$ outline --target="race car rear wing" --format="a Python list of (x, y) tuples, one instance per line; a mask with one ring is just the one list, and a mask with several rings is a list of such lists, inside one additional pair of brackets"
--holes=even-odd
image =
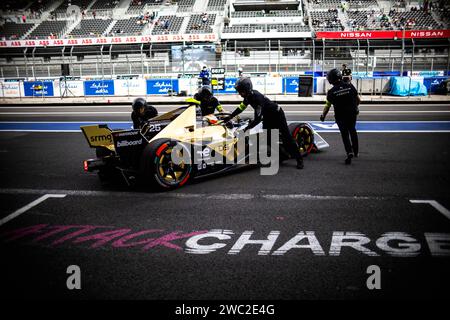
[(96, 125), (88, 125), (80, 127), (90, 147), (95, 148), (104, 147), (110, 150), (114, 151), (114, 144), (112, 135), (112, 131), (108, 127), (106, 124), (98, 124)]

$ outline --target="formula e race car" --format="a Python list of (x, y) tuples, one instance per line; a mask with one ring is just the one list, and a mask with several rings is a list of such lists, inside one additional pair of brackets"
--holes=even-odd
[[(89, 172), (97, 171), (101, 181), (107, 181), (113, 177), (122, 177), (128, 185), (143, 184), (152, 185), (159, 189), (168, 190), (177, 188), (186, 184), (189, 180), (216, 174), (252, 164), (249, 160), (252, 156), (251, 150), (255, 150), (252, 145), (253, 138), (263, 131), (261, 123), (243, 135), (243, 130), (248, 124), (250, 119), (239, 118), (225, 123), (221, 120), (230, 113), (223, 113), (202, 117), (199, 106), (191, 105), (178, 108), (148, 120), (141, 129), (111, 130), (106, 124), (88, 125), (80, 127), (89, 145), (96, 150), (96, 158), (84, 160), (84, 170)], [(291, 123), (289, 129), (303, 154), (307, 154), (329, 146), (307, 123)], [(289, 158), (282, 145), (277, 138), (279, 159), (283, 161)]]

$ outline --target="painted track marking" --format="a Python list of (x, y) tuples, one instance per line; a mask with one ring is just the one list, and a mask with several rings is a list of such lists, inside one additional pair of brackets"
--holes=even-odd
[(434, 200), (410, 200), (411, 203), (418, 204), (428, 204), (435, 208), (437, 210), (442, 214), (449, 219), (450, 219), (450, 211), (443, 206), (441, 204)]
[(0, 220), (0, 226), (19, 216), (27, 211), (33, 207), (48, 199), (49, 198), (63, 198), (67, 195), (65, 194), (46, 194), (28, 204), (12, 213), (4, 218)]

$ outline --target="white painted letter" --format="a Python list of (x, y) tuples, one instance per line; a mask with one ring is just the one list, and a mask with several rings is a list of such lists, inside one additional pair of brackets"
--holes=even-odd
[(425, 237), (429, 247), (432, 256), (450, 256), (450, 234), (444, 233), (425, 233)]
[(67, 278), (66, 285), (69, 290), (77, 289), (81, 289), (81, 274), (80, 267), (76, 265), (71, 265), (67, 268), (66, 273), (68, 274), (72, 274)]
[[(411, 257), (419, 255), (421, 247), (420, 243), (410, 235), (406, 233), (400, 232), (391, 232), (383, 234), (376, 242), (376, 245), (383, 250), (388, 254), (392, 256), (403, 257)], [(395, 247), (390, 246), (388, 242), (403, 241), (398, 243)]]
[(268, 255), (276, 241), (280, 233), (279, 231), (271, 231), (266, 240), (249, 240), (254, 231), (244, 231), (240, 237), (233, 246), (227, 254), (238, 254), (242, 250), (245, 245), (250, 244), (260, 244), (262, 248), (258, 251), (258, 255)]
[[(295, 236), (289, 240), (283, 245), (279, 249), (272, 253), (272, 255), (283, 255), (291, 249), (296, 248), (304, 248), (311, 249), (314, 254), (320, 256), (324, 256), (325, 254), (322, 248), (313, 231), (309, 231), (305, 232), (301, 231)], [(308, 239), (308, 244), (302, 244), (304, 245), (297, 244), (304, 239)]]
[(339, 256), (341, 252), (341, 247), (350, 247), (367, 255), (372, 256), (378, 256), (377, 252), (374, 252), (369, 249), (364, 247), (364, 245), (369, 244), (371, 240), (362, 233), (352, 232), (333, 232), (331, 244), (329, 254), (331, 256)]
[(370, 275), (366, 282), (367, 288), (370, 290), (377, 289), (377, 290), (381, 289), (381, 271), (378, 265), (371, 265), (367, 268), (366, 273)]
[(186, 241), (186, 245), (187, 249), (185, 250), (187, 253), (198, 254), (206, 254), (211, 253), (217, 250), (226, 246), (226, 244), (222, 243), (215, 243), (208, 245), (202, 245), (197, 242), (205, 238), (216, 238), (220, 240), (229, 240), (233, 232), (229, 230), (224, 230), (218, 229), (220, 230), (211, 230), (207, 233), (196, 235), (191, 237)]

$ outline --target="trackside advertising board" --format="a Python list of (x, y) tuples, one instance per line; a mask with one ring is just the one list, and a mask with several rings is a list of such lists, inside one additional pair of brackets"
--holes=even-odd
[(84, 82), (84, 87), (85, 95), (88, 96), (96, 96), (113, 95), (115, 94), (114, 87), (114, 80), (89, 80)]
[(330, 32), (326, 31), (322, 32), (316, 32), (316, 38), (319, 39), (384, 39), (407, 38), (409, 39), (414, 38), (430, 39), (435, 38), (450, 38), (450, 30), (408, 30), (404, 31), (400, 30), (391, 30), (393, 31), (385, 30), (381, 31), (377, 30), (372, 30), (368, 31), (346, 31)]
[(130, 36), (116, 37), (79, 38), (55, 39), (44, 39), (36, 40), (32, 39), (26, 40), (6, 40), (0, 41), (0, 47), (38, 47), (69, 46), (81, 46), (98, 45), (121, 44), (155, 43), (174, 42), (180, 42), (185, 41), (194, 42), (198, 41), (207, 42), (214, 42), (218, 40), (218, 34), (185, 34), (163, 35)]
[(39, 96), (50, 97), (54, 96), (53, 82), (51, 81), (25, 81), (23, 85), (24, 85), (24, 96), (28, 97)]
[(156, 95), (154, 94), (162, 95), (166, 95), (168, 94), (170, 90), (176, 94), (179, 90), (179, 86), (178, 79), (148, 79), (146, 82), (147, 94), (150, 95)]
[(0, 92), (1, 96), (6, 98), (11, 97), (18, 97), (22, 95), (24, 90), (23, 87), (23, 83), (21, 82), (2, 82), (1, 85), (1, 90)]

